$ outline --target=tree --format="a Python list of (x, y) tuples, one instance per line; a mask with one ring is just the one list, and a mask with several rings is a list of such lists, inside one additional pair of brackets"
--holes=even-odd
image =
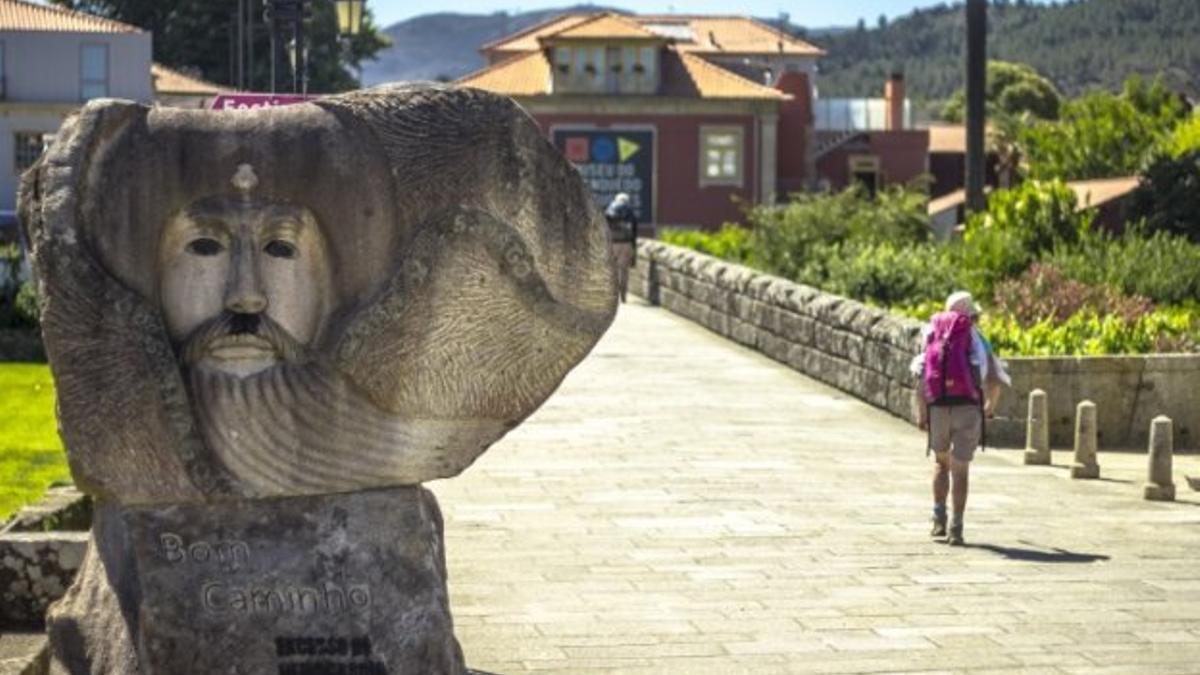
[[(1018, 116), (1027, 112), (1035, 118), (1052, 120), (1058, 118), (1061, 101), (1060, 95), (1052, 83), (1027, 65), (1000, 61), (989, 61), (987, 65), (987, 82), (985, 94), (989, 116), (1002, 115)], [(965, 92), (960, 88), (951, 98), (943, 111), (943, 118), (950, 122), (962, 123), (965, 115)]]
[(1019, 139), (1026, 158), (1028, 176), (1041, 179), (1078, 180), (1132, 175), (1139, 172), (1152, 152), (1161, 145), (1185, 113), (1183, 103), (1158, 82), (1148, 85), (1139, 78), (1129, 78), (1121, 95), (1095, 92), (1064, 104), (1061, 119), (1056, 122), (1046, 121), (1022, 128)]
[[(988, 52), (991, 58), (1028, 64), (1048, 78), (1066, 96), (1078, 96), (1095, 89), (1119, 90), (1124, 78), (1133, 73), (1162, 73), (1169, 87), (1200, 98), (1200, 41), (1194, 38), (1200, 30), (1200, 4), (1194, 0), (1090, 0), (1069, 6), (1022, 0), (989, 12)], [(869, 31), (869, 39), (861, 39), (853, 30), (819, 36), (820, 46), (829, 53), (821, 60), (821, 89), (824, 96), (860, 96), (878, 86), (878, 80), (897, 63), (904, 63), (910, 97), (946, 102), (962, 84), (962, 0), (927, 3), (924, 10), (903, 15), (890, 12), (886, 31)]]
[(1149, 83), (1139, 75), (1132, 75), (1124, 83), (1122, 89), (1122, 97), (1127, 101), (1140, 113), (1150, 118), (1156, 127), (1170, 128), (1188, 116), (1189, 107), (1185, 98), (1166, 87), (1161, 76), (1157, 76)]
[(1152, 162), (1142, 176), (1138, 189), (1132, 195), (1127, 215), (1130, 221), (1142, 220), (1148, 232), (1163, 232), (1185, 236), (1195, 243), (1200, 243), (1200, 149), (1194, 149), (1177, 157), (1162, 155)]
[(1173, 157), (1178, 158), (1192, 151), (1200, 151), (1200, 112), (1186, 120), (1179, 123), (1164, 143), (1163, 151)]
[[(50, 0), (54, 4), (128, 23), (153, 32), (153, 60), (171, 67), (197, 74), (208, 80), (229, 86), (233, 86), (231, 55), (237, 4), (234, 0), (189, 0), (185, 2), (164, 2), (160, 0)], [(352, 73), (389, 43), (374, 24), (368, 7), (363, 19), (361, 32), (343, 44), (337, 34), (336, 15), (333, 0), (312, 0), (312, 18), (306, 22), (306, 41), (309, 53), (309, 90), (315, 92), (336, 92), (356, 87), (356, 80)], [(249, 10), (255, 17), (254, 52), (256, 56), (252, 71), (248, 68), (249, 89), (270, 90), (270, 40), (267, 28), (262, 21), (264, 0), (248, 0)], [(277, 61), (281, 82), (290, 81), (289, 59), (284, 56)]]

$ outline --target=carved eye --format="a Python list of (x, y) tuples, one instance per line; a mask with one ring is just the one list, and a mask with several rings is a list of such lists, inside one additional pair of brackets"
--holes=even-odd
[(297, 254), (297, 250), (294, 244), (281, 240), (272, 240), (264, 246), (264, 251), (267, 255), (278, 258), (289, 259), (295, 258)]
[(203, 237), (190, 241), (186, 247), (186, 251), (191, 254), (201, 256), (216, 256), (224, 250), (224, 246), (218, 241), (211, 238)]

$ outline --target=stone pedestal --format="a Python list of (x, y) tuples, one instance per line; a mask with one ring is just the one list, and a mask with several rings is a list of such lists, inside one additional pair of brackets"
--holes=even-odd
[(1029, 396), (1027, 426), (1027, 443), (1023, 462), (1028, 465), (1049, 465), (1051, 461), (1051, 454), (1049, 444), (1047, 398), (1046, 393), (1040, 389), (1034, 389)]
[(56, 672), (223, 673), (263, 673), (460, 674), (466, 672), (448, 606), (441, 516), (432, 493), (417, 487), (376, 490), (351, 494), (129, 509), (107, 504), (98, 508), (93, 543), (80, 577), (48, 618)]
[(1077, 405), (1074, 447), (1074, 463), (1071, 469), (1071, 477), (1077, 479), (1094, 479), (1100, 476), (1100, 468), (1097, 461), (1097, 430), (1096, 405), (1090, 401), (1083, 401)]
[(1156, 501), (1173, 501), (1175, 497), (1175, 488), (1172, 475), (1173, 469), (1173, 424), (1171, 419), (1165, 416), (1158, 416), (1152, 420), (1150, 433), (1149, 446), (1148, 478), (1144, 488), (1144, 499)]

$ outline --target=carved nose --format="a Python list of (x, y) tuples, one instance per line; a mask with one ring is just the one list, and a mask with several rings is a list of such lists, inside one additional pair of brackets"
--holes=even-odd
[(226, 310), (240, 314), (259, 314), (267, 310), (268, 302), (259, 282), (256, 263), (252, 255), (243, 254), (236, 257), (235, 269), (226, 294), (225, 303)]
[(267, 307), (267, 299), (262, 293), (256, 290), (246, 290), (248, 291), (233, 293), (227, 300), (226, 305), (226, 309), (232, 312), (240, 314), (261, 314)]

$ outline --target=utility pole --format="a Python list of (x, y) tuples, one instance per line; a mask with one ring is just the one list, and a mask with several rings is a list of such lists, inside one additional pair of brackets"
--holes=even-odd
[(293, 80), (293, 92), (307, 94), (307, 50), (305, 46), (304, 20), (307, 12), (307, 0), (298, 0), (295, 19), (293, 25), (293, 36), (295, 52), (294, 57)]
[(246, 0), (238, 0), (237, 21), (237, 72), (236, 85), (237, 89), (244, 91), (246, 87), (245, 77), (246, 73), (245, 55), (246, 33), (246, 27), (245, 23), (246, 15)]
[(257, 0), (248, 0), (247, 27), (248, 38), (247, 47), (248, 54), (247, 61), (247, 76), (246, 89), (250, 91), (254, 91), (255, 55), (254, 47), (256, 34), (255, 23), (255, 16), (256, 12), (255, 7)]
[(307, 51), (305, 44), (304, 20), (310, 16), (309, 5), (312, 0), (265, 0), (264, 21), (268, 24), (271, 38), (271, 47), (272, 93), (276, 92), (277, 81), (276, 76), (279, 53), (283, 47), (283, 28), (290, 24), (292, 31), (292, 92), (297, 93), (307, 93)]
[(966, 206), (969, 214), (986, 210), (986, 201), (984, 192), (986, 175), (985, 125), (986, 51), (987, 29), (987, 0), (966, 0), (967, 47), (966, 52), (966, 170), (965, 180)]

